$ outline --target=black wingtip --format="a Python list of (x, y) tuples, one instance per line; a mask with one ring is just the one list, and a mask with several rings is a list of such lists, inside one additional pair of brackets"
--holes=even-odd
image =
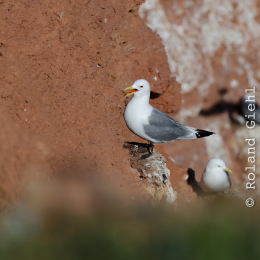
[(199, 138), (200, 138), (212, 135), (212, 134), (216, 134), (213, 132), (208, 131), (197, 129), (196, 130), (196, 137)]

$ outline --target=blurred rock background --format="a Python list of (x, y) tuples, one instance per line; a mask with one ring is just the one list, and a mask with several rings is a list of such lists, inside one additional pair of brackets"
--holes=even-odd
[[(208, 159), (214, 157), (221, 157), (234, 172), (231, 178), (234, 186), (244, 187), (247, 179), (245, 167), (249, 166), (248, 159), (248, 146), (244, 139), (249, 138), (256, 138), (256, 145), (259, 145), (259, 125), (250, 130), (245, 127), (245, 121), (241, 126), (232, 122), (231, 118), (236, 116), (239, 106), (239, 102), (245, 93), (245, 89), (256, 89), (256, 99), (259, 105), (260, 59), (260, 2), (253, 0), (247, 1), (233, 0), (223, 1), (219, 0), (195, 1), (148, 0), (139, 8), (139, 14), (153, 31), (159, 34), (164, 45), (172, 75), (181, 84), (182, 104), (178, 112), (170, 115), (184, 123), (198, 128), (210, 130), (218, 134), (209, 138), (193, 141), (177, 141), (163, 145), (163, 150), (174, 163), (181, 166), (193, 168), (196, 172), (197, 179), (200, 180), (203, 170)], [(256, 173), (260, 175), (259, 161), (260, 151), (256, 147)]]

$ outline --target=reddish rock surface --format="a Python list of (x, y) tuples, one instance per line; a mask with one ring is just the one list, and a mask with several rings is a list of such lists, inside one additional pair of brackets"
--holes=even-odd
[[(153, 199), (147, 188), (148, 182), (142, 182), (136, 169), (131, 168), (129, 151), (123, 148), (124, 142), (145, 142), (130, 132), (125, 123), (123, 116), (124, 109), (129, 99), (125, 99), (122, 92), (124, 88), (131, 85), (136, 79), (145, 78), (151, 83), (151, 104), (182, 122), (201, 129), (209, 129), (217, 133), (213, 139), (181, 140), (154, 147), (166, 158), (167, 166), (171, 172), (170, 178), (173, 190), (177, 192), (177, 205), (186, 205), (195, 200), (196, 196), (186, 182), (188, 167), (194, 168), (198, 181), (209, 157), (217, 156), (223, 158), (227, 164), (235, 173), (231, 178), (235, 186), (244, 183), (242, 157), (239, 152), (241, 145), (237, 147), (236, 134), (242, 128), (231, 123), (228, 112), (230, 105), (236, 104), (246, 89), (259, 84), (259, 46), (257, 39), (259, 33), (258, 16), (250, 16), (252, 23), (239, 22), (245, 15), (246, 10), (254, 10), (253, 2), (249, 1), (247, 9), (242, 9), (240, 4), (228, 5), (233, 11), (233, 20), (224, 12), (217, 13), (216, 8), (210, 9), (210, 0), (206, 3), (199, 1), (173, 1), (153, 1), (155, 11), (166, 10), (162, 23), (166, 21), (170, 45), (162, 44), (162, 39), (145, 24), (146, 20), (139, 17), (138, 10), (144, 0), (119, 1), (115, 0), (56, 1), (50, 0), (42, 1), (24, 0), (26, 1), (2, 0), (0, 4), (0, 109), (1, 113), (0, 152), (1, 181), (0, 188), (0, 207), (4, 207), (24, 195), (30, 183), (36, 180), (43, 183), (47, 180), (56, 184), (58, 179), (90, 176), (111, 189), (122, 199), (128, 201), (147, 202)], [(91, 182), (78, 185), (68, 184), (68, 192), (85, 189), (90, 190)], [(240, 37), (240, 45), (235, 45), (230, 32)], [(211, 28), (220, 32), (219, 36), (211, 32)], [(206, 34), (199, 25), (206, 25)], [(227, 19), (227, 23), (221, 23), (221, 19)], [(177, 76), (180, 84), (171, 76)], [(222, 18), (212, 21), (213, 16)], [(151, 10), (152, 17), (158, 17)], [(67, 192), (65, 187), (60, 194)], [(220, 11), (226, 9), (219, 5)], [(215, 36), (222, 41), (216, 42)], [(168, 58), (165, 51), (168, 47)]]
[(124, 121), (123, 114), (126, 101), (121, 91), (139, 78), (144, 78), (150, 81), (152, 90), (156, 98), (151, 101), (153, 105), (166, 112), (174, 112), (181, 106), (180, 85), (170, 75), (167, 59), (160, 37), (151, 31), (138, 16), (138, 8), (143, 1), (128, 1), (124, 2), (116, 0), (80, 1), (34, 1), (30, 0), (18, 1), (11, 0), (0, 2), (0, 65), (1, 69), (0, 84), (0, 105), (2, 113), (1, 119), (1, 181), (0, 190), (2, 205), (19, 197), (23, 190), (24, 172), (31, 171), (45, 176), (58, 178), (68, 174), (73, 175), (90, 173), (98, 178), (105, 180), (124, 197), (141, 201), (151, 200), (151, 197), (140, 181), (138, 172), (130, 168), (129, 153), (123, 147), (124, 141), (143, 141), (128, 130)]
[(52, 154), (45, 142), (45, 138), (40, 136), (34, 132), (22, 128), (11, 120), (5, 115), (4, 116), (1, 110), (0, 121), (1, 119), (0, 144), (1, 142), (0, 151), (0, 207), (2, 208), (6, 207), (10, 203), (20, 198), (22, 194), (27, 190), (29, 181), (44, 181), (49, 179), (53, 176), (52, 161), (51, 163)]

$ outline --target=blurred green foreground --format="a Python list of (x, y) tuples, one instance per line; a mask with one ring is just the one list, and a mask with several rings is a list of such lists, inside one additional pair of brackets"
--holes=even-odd
[(212, 203), (202, 210), (187, 209), (181, 212), (170, 207), (145, 205), (125, 206), (115, 206), (111, 202), (100, 203), (80, 214), (75, 214), (66, 210), (57, 209), (51, 207), (40, 213), (26, 206), (22, 205), (12, 208), (2, 216), (0, 227), (0, 259), (6, 260), (13, 259), (25, 260), (44, 259), (61, 259), (65, 260), (88, 259), (199, 259), (226, 259), (230, 260), (247, 259), (260, 259), (260, 237), (259, 210), (255, 208), (248, 208), (242, 203), (238, 205), (231, 202), (219, 201)]

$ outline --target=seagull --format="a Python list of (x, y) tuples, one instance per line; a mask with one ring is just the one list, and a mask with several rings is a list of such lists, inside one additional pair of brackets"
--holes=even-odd
[(205, 170), (203, 173), (202, 178), (200, 184), (200, 186), (204, 191), (209, 192), (219, 192), (231, 187), (231, 181), (228, 173), (232, 173), (232, 171), (226, 167), (226, 166), (223, 160), (219, 158), (212, 158), (207, 162)]
[(150, 86), (149, 82), (143, 79), (138, 79), (140, 80), (136, 80), (132, 86), (125, 88), (124, 92), (130, 89), (130, 92), (126, 93), (125, 97), (133, 95), (132, 99), (130, 100), (125, 109), (124, 116), (125, 121), (128, 127), (133, 133), (146, 140), (150, 142), (150, 144), (145, 146), (148, 151), (148, 155), (144, 155), (139, 159), (145, 159), (149, 157), (153, 154), (153, 148), (156, 144), (169, 142), (176, 139), (195, 139), (208, 136), (214, 134), (213, 132), (197, 129), (190, 126), (185, 125), (178, 122), (161, 111), (154, 108), (149, 104), (150, 94)]

